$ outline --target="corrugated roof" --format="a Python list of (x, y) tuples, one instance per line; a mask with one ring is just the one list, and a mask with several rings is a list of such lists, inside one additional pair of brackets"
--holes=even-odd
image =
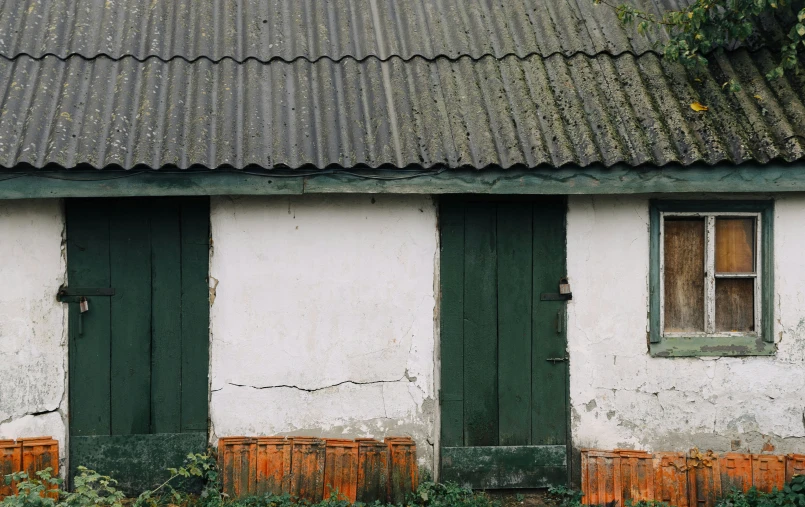
[[(418, 55), (430, 59), (442, 56), (451, 58), (516, 55), (522, 57), (531, 55), (621, 53), (642, 54), (652, 50), (655, 42), (667, 39), (663, 32), (647, 37), (637, 35), (634, 27), (621, 25), (611, 8), (593, 5), (592, 0), (182, 0), (14, 0), (0, 5), (0, 54), (11, 57), (23, 54), (39, 57), (49, 54), (60, 56), (79, 55), (90, 58), (103, 54), (116, 58), (131, 54), (141, 60), (153, 55), (162, 59), (231, 58), (241, 61), (251, 57), (262, 61), (328, 58), (332, 59), (400, 56), (406, 60)], [(685, 4), (690, 0), (636, 0), (637, 5), (656, 13)]]
[[(784, 159), (790, 161), (803, 157), (805, 78), (792, 77), (769, 83), (763, 76), (773, 63), (771, 52), (740, 50), (714, 59), (708, 73), (694, 81), (680, 65), (667, 63), (653, 54), (612, 56), (468, 58), (427, 60), (423, 58), (380, 60), (261, 62), (158, 60), (57, 58), (0, 60), (1, 105), (0, 112), (0, 166), (12, 167), (23, 162), (38, 167), (51, 163), (70, 168), (78, 164), (161, 167), (165, 166), (300, 167), (408, 165), (462, 167), (615, 164), (654, 164)], [(721, 84), (732, 77), (742, 82), (745, 90), (734, 95), (722, 92)], [(706, 113), (697, 113), (689, 107), (695, 100), (710, 107)]]
[[(378, 166), (523, 167), (628, 163), (632, 165), (757, 160), (797, 160), (804, 157), (805, 83), (796, 75), (769, 84), (763, 77), (776, 56), (767, 50), (738, 50), (714, 57), (707, 72), (695, 79), (680, 66), (659, 59), (653, 41), (618, 23), (612, 11), (589, 0), (154, 0), (19, 0), (0, 3), (0, 166), (108, 166), (273, 168)], [(676, 0), (637, 0), (642, 7), (657, 12), (680, 7)], [(745, 89), (736, 95), (723, 92), (720, 85), (734, 77)], [(710, 106), (709, 112), (696, 114), (689, 106), (694, 100)], [(775, 21), (768, 19), (766, 37), (780, 31)]]

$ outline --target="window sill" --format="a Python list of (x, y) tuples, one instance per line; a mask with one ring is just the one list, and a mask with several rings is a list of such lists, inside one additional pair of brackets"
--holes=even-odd
[(707, 337), (695, 336), (697, 337), (663, 337), (659, 343), (650, 343), (650, 354), (654, 357), (725, 357), (748, 356), (770, 356), (776, 353), (776, 344), (763, 341), (761, 337), (751, 336)]

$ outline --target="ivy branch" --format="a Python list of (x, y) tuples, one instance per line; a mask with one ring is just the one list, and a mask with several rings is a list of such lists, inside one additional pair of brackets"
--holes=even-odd
[[(680, 62), (687, 67), (704, 67), (707, 63), (707, 54), (717, 48), (734, 48), (754, 34), (762, 15), (774, 15), (790, 5), (789, 0), (697, 0), (684, 9), (667, 11), (661, 17), (628, 4), (617, 4), (610, 0), (592, 0), (596, 4), (602, 4), (614, 10), (619, 20), (625, 24), (637, 24), (638, 33), (642, 34), (665, 27), (671, 37), (662, 50), (668, 60)], [(767, 74), (767, 78), (774, 79), (781, 77), (788, 71), (799, 72), (799, 53), (805, 43), (805, 7), (798, 11), (786, 38), (782, 43), (779, 63)], [(737, 83), (727, 82), (731, 90), (736, 91), (741, 88)]]

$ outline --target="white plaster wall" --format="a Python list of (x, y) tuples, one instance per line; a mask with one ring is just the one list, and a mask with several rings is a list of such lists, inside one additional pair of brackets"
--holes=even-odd
[(780, 453), (805, 450), (805, 256), (805, 197), (801, 194), (777, 196), (775, 212), (775, 332), (778, 348), (776, 357), (740, 358), (652, 358), (648, 355), (647, 332), (649, 257), (649, 205), (647, 197), (570, 197), (568, 218), (568, 270), (574, 296), (568, 307), (568, 335), (573, 445), (603, 449), (626, 448), (685, 451), (694, 446), (704, 449), (758, 452), (768, 442)]
[(63, 459), (66, 437), (66, 382), (67, 360), (66, 308), (56, 300), (56, 293), (65, 280), (66, 267), (62, 241), (64, 223), (60, 200), (28, 200), (0, 201), (0, 340), (0, 439), (39, 436), (52, 436), (59, 441)]
[(211, 315), (211, 402), (212, 438), (236, 435), (304, 435), (334, 437), (383, 437), (387, 435), (411, 435), (417, 440), (421, 464), (431, 466), (436, 442), (434, 296), (438, 262), (436, 212), (430, 196), (359, 196), (243, 197), (213, 198), (211, 208), (213, 251), (211, 259), (211, 285), (216, 286)]

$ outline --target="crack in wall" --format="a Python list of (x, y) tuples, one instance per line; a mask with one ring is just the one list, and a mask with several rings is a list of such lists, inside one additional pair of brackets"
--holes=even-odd
[(53, 409), (33, 412), (27, 412), (23, 414), (16, 414), (9, 417), (3, 420), (0, 420), (0, 425), (6, 424), (11, 422), (15, 420), (21, 419), (28, 416), (39, 416), (46, 415), (52, 413), (59, 413), (60, 409), (60, 405)]
[[(308, 389), (298, 386), (281, 384), (283, 385), (256, 386), (252, 385), (229, 382), (226, 384), (237, 387), (246, 387), (259, 390), (270, 389), (285, 388), (298, 390), (306, 392), (316, 392), (337, 387), (344, 385), (362, 385), (383, 384), (404, 382), (411, 382), (407, 369), (403, 376), (395, 380), (382, 380), (365, 382), (361, 382), (349, 380), (344, 381), (334, 384), (317, 388)], [(221, 389), (217, 389), (212, 392), (218, 391)]]

